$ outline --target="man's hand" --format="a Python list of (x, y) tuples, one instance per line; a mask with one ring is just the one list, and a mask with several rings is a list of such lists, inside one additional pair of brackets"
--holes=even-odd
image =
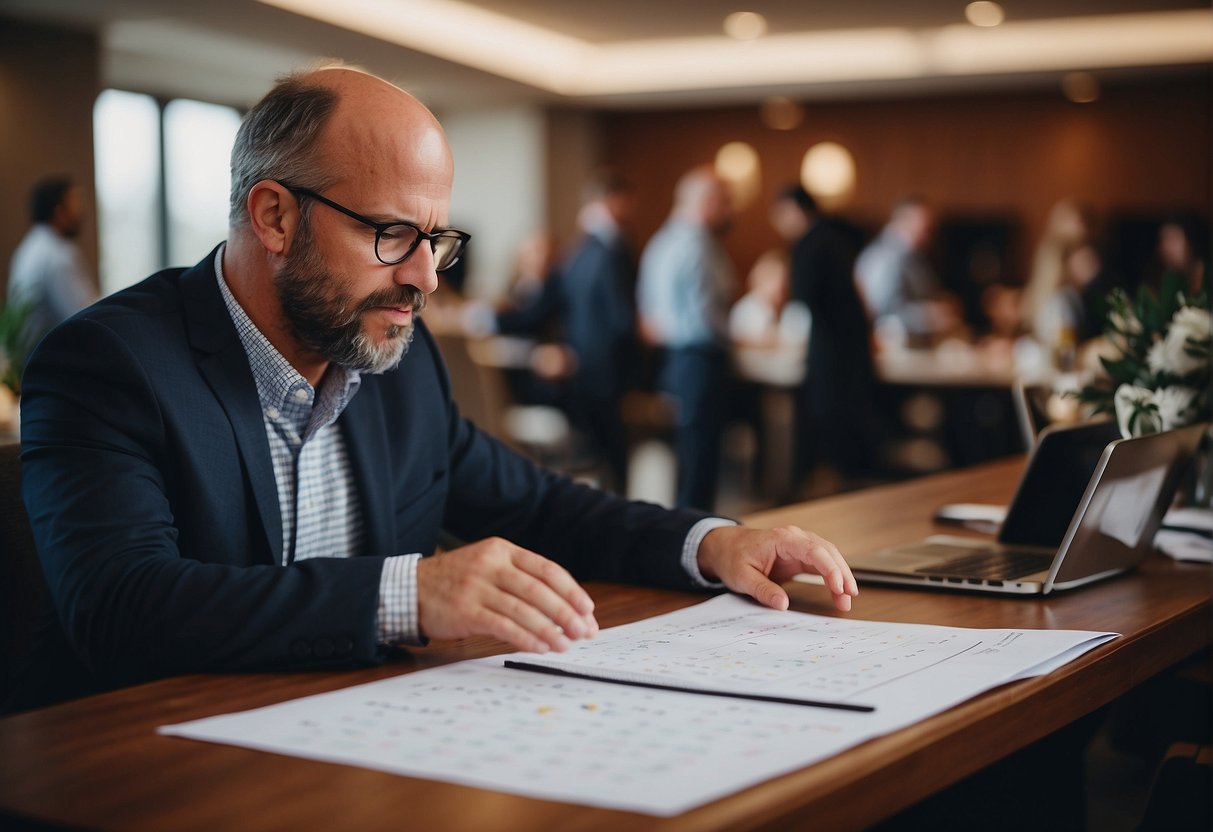
[(798, 573), (818, 574), (822, 577), (837, 609), (847, 612), (851, 607), (851, 597), (858, 595), (858, 587), (850, 569), (835, 545), (817, 535), (794, 526), (766, 530), (734, 525), (713, 529), (703, 538), (698, 551), (698, 565), (705, 578), (722, 582), (731, 590), (749, 595), (768, 607), (783, 610), (789, 607), (789, 597), (780, 584)]
[(422, 560), (417, 565), (418, 614), (421, 632), (429, 638), (450, 639), (486, 634), (507, 642), (521, 650), (543, 653), (568, 650), (571, 639), (593, 637), (598, 631), (591, 598), (560, 565), (500, 538), (490, 538)]

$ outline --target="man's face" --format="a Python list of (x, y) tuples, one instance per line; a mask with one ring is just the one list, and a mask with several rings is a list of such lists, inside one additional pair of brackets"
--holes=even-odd
[(315, 159), (334, 179), (322, 196), (365, 218), (363, 222), (315, 199), (294, 229), (274, 275), (284, 324), (301, 352), (359, 371), (377, 373), (391, 369), (400, 361), (412, 337), (415, 317), (438, 284), (432, 247), (423, 240), (405, 260), (389, 266), (376, 257), (374, 223), (407, 222), (428, 232), (447, 227), (454, 165), (441, 126), (417, 100), (381, 80), (353, 70), (333, 70), (322, 78), (339, 93), (339, 103), (324, 130)]
[(82, 228), (83, 222), (83, 196), (79, 186), (71, 186), (64, 194), (63, 198), (56, 207), (52, 223), (65, 237), (74, 238), (78, 236)]
[[(357, 297), (352, 290), (355, 281), (329, 266), (319, 251), (308, 221), (302, 221), (290, 252), (274, 278), (284, 313), (293, 338), (302, 346), (331, 362), (359, 372), (381, 373), (394, 368), (402, 358), (413, 337), (415, 315), (425, 307), (426, 294), (415, 285), (393, 283)], [(410, 309), (407, 320), (399, 320), (400, 315), (389, 315), (385, 321), (384, 309)], [(311, 219), (324, 207), (315, 205), (311, 211)]]

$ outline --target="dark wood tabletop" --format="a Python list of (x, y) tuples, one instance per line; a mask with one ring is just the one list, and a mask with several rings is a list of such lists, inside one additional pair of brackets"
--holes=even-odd
[[(1141, 682), (1210, 644), (1210, 567), (1154, 556), (1137, 572), (1075, 591), (1042, 598), (1002, 598), (985, 595), (863, 587), (850, 616), (869, 619), (970, 627), (1110, 630), (1124, 634), (1049, 675), (1003, 686), (917, 724), (669, 819), (524, 797), (156, 734), (158, 726), (265, 705), (469, 658), (507, 652), (506, 645), (486, 638), (433, 644), (385, 666), (349, 672), (194, 675), (172, 678), (0, 719), (0, 811), (49, 823), (118, 830), (454, 829), (701, 830), (861, 828), (883, 819), (1109, 703)], [(855, 553), (944, 531), (929, 520), (934, 507), (947, 502), (1006, 502), (1023, 465), (1015, 459), (770, 511), (746, 518), (751, 525), (801, 524), (834, 540), (845, 553)], [(700, 602), (698, 595), (598, 583), (589, 585), (602, 627), (617, 625)], [(820, 587), (790, 582), (793, 609), (835, 615)]]

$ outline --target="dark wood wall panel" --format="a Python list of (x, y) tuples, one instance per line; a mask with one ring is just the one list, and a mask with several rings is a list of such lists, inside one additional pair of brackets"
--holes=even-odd
[(891, 205), (904, 193), (918, 193), (930, 199), (944, 216), (959, 218), (1009, 218), (1018, 230), (1011, 258), (1020, 279), (1052, 203), (1070, 195), (1087, 200), (1101, 216), (1158, 215), (1177, 205), (1209, 212), (1211, 191), (1210, 81), (1208, 72), (1167, 81), (1105, 86), (1101, 99), (1089, 105), (1074, 104), (1053, 92), (938, 97), (907, 100), (808, 103), (804, 122), (790, 132), (764, 127), (757, 107), (659, 112), (600, 112), (604, 162), (619, 167), (637, 183), (639, 200), (635, 232), (640, 243), (647, 239), (668, 214), (673, 183), (692, 165), (711, 161), (719, 147), (728, 141), (746, 141), (759, 150), (762, 166), (762, 196), (743, 210), (726, 244), (742, 275), (762, 251), (778, 242), (767, 221), (766, 202), (782, 184), (797, 179), (803, 154), (814, 143), (829, 140), (844, 144), (855, 158), (858, 184), (852, 199), (837, 211), (868, 229), (879, 227)]

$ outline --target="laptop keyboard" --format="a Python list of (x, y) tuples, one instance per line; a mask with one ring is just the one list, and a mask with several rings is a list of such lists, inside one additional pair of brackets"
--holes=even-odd
[(990, 549), (918, 568), (916, 573), (949, 577), (995, 580), (1013, 579), (1048, 569), (1054, 556), (1033, 551)]

